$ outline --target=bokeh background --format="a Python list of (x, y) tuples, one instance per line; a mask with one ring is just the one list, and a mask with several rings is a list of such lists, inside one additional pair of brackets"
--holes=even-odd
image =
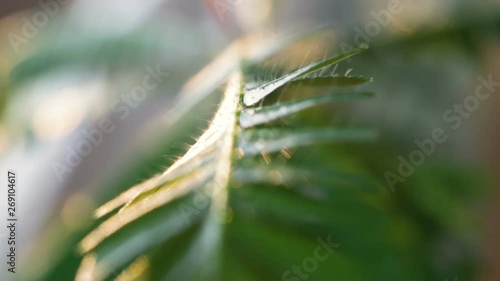
[[(2, 2), (0, 12), (0, 166), (4, 175), (9, 168), (17, 171), (19, 180), (18, 198), (20, 225), (18, 233), (20, 268), (26, 280), (36, 280), (51, 270), (79, 238), (71, 234), (89, 227), (93, 210), (121, 191), (167, 168), (205, 128), (218, 101), (208, 100), (194, 112), (184, 125), (171, 129), (166, 114), (186, 82), (238, 38), (252, 34), (271, 37), (322, 27), (331, 31), (330, 44), (341, 51), (343, 43), (352, 46), (366, 42), (371, 48), (343, 68), (374, 78), (368, 88), (376, 93), (376, 98), (347, 110), (353, 119), (381, 130), (380, 140), (365, 147), (345, 147), (363, 156), (368, 171), (383, 182), (384, 171), (398, 169), (400, 155), (407, 157), (416, 148), (415, 141), (430, 138), (434, 128), (450, 128), (442, 114), (475, 93), (479, 75), (500, 82), (500, 1), (442, 0), (398, 1), (398, 13), (391, 13), (386, 25), (381, 12), (388, 11), (392, 1), (292, 0), (213, 0), (193, 1), (167, 0), (139, 1), (56, 0)], [(497, 189), (500, 169), (499, 98), (496, 90), (479, 105), (456, 130), (447, 130), (449, 138), (424, 162), (408, 180), (389, 193), (409, 216), (420, 221), (423, 233), (434, 233), (438, 239), (429, 242), (438, 265), (442, 254), (455, 261), (464, 272), (447, 272), (447, 265), (440, 265), (449, 279), (500, 281), (500, 198)], [(54, 164), (65, 162), (69, 150), (97, 126), (104, 117), (113, 121), (114, 130), (70, 171), (57, 174)], [(145, 74), (158, 67), (168, 74), (143, 100), (125, 110), (118, 109), (127, 103), (127, 93), (142, 81)], [(366, 27), (380, 16), (379, 28), (367, 35)], [(305, 46), (298, 58), (302, 58), (312, 47)], [(436, 221), (450, 228), (443, 230), (435, 228)], [(6, 201), (2, 199), (0, 204), (3, 215)], [(1, 279), (9, 277), (2, 268)]]

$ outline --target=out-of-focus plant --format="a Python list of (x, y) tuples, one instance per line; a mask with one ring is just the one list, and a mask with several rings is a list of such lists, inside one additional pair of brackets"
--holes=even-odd
[[(478, 258), (473, 246), (475, 221), (463, 207), (476, 197), (470, 187), (479, 182), (472, 172), (446, 164), (430, 164), (417, 173), (397, 193), (389, 194), (382, 176), (397, 148), (389, 139), (374, 140), (374, 129), (347, 126), (342, 101), (356, 101), (373, 95), (363, 90), (372, 79), (344, 74), (342, 62), (349, 58), (363, 66), (364, 56), (356, 56), (363, 48), (321, 60), (330, 47), (324, 47), (324, 38), (293, 53), (291, 46), (303, 44), (305, 39), (257, 38), (250, 36), (236, 42), (187, 83), (166, 114), (170, 127), (165, 129), (166, 134), (179, 133), (173, 129), (194, 114), (205, 98), (222, 93), (221, 101), (210, 124), (190, 149), (164, 172), (155, 176), (134, 167), (124, 173), (102, 197), (118, 196), (96, 210), (97, 220), (94, 225), (74, 233), (65, 242), (68, 247), (59, 251), (61, 258), (44, 269), (42, 274), (26, 279), (47, 280), (239, 280), (439, 280), (455, 276), (466, 279), (475, 277)], [(112, 70), (127, 68), (121, 63), (129, 53), (143, 54), (143, 39), (106, 40), (95, 56), (92, 50), (63, 47), (56, 61), (51, 51), (39, 53), (19, 66), (13, 73), (14, 83), (29, 79), (53, 67), (80, 62), (98, 64), (104, 60)], [(453, 29), (449, 32), (423, 33), (378, 48), (412, 47), (414, 43), (427, 44), (426, 36), (433, 38), (451, 34), (452, 39), (467, 33), (467, 29)], [(330, 243), (323, 260), (310, 261), (324, 241)], [(156, 154), (182, 154), (177, 150), (163, 147), (157, 149)], [(131, 186), (137, 178), (146, 176), (151, 179), (123, 191), (125, 186)], [(143, 160), (140, 164), (147, 165), (154, 161)], [(127, 46), (119, 52), (115, 52), (118, 46)]]

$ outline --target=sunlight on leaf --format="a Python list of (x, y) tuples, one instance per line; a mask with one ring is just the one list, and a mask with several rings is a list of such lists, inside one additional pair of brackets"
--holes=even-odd
[(255, 104), (265, 97), (272, 93), (277, 89), (294, 80), (300, 78), (334, 64), (342, 61), (353, 56), (358, 54), (367, 49), (366, 47), (355, 49), (349, 52), (318, 62), (312, 64), (301, 68), (291, 73), (274, 80), (266, 84), (250, 90), (246, 91), (244, 98), (244, 103), (247, 107)]
[[(233, 133), (236, 126), (236, 114), (239, 103), (242, 88), (239, 75), (235, 74), (229, 81), (224, 99), (212, 122), (207, 130), (190, 150), (161, 176), (146, 184), (138, 186), (134, 192), (138, 196), (153, 189), (157, 189), (145, 198), (133, 204), (128, 205), (119, 212), (108, 219), (86, 237), (80, 243), (81, 252), (87, 252), (93, 249), (107, 238), (135, 220), (186, 194), (196, 188), (210, 189), (213, 196), (211, 206), (212, 212), (221, 212), (225, 207), (227, 196), (225, 188), (229, 179), (231, 165), (230, 160), (233, 148)], [(213, 164), (206, 165), (207, 169), (197, 169), (191, 172), (189, 177), (181, 179), (165, 189), (156, 187), (167, 184), (165, 180), (170, 174), (174, 174), (183, 169), (187, 165), (194, 162), (198, 162), (208, 154), (214, 154)], [(152, 231), (151, 226), (144, 230), (145, 237), (137, 233), (131, 239), (135, 239), (137, 254), (153, 245), (158, 240), (153, 234), (162, 235), (168, 224), (170, 220), (163, 220), (163, 223), (158, 223), (155, 227), (159, 231)], [(102, 263), (108, 267), (116, 268), (124, 261), (119, 253), (120, 248), (116, 247), (111, 261)], [(179, 219), (173, 229), (186, 227), (185, 218), (174, 213), (173, 219)], [(130, 245), (124, 244), (122, 246), (131, 254)], [(103, 277), (108, 274), (102, 268), (99, 272)], [(119, 203), (112, 203), (112, 207)], [(167, 227), (172, 230), (172, 225)], [(86, 272), (85, 267), (81, 271)], [(89, 270), (95, 270), (89, 267)]]
[(304, 86), (323, 87), (332, 86), (343, 87), (356, 86), (364, 84), (372, 81), (372, 79), (367, 77), (359, 76), (341, 76), (335, 75), (337, 76), (322, 76), (310, 78), (304, 78), (293, 80), (290, 84), (290, 86)]
[(375, 139), (377, 135), (376, 131), (371, 129), (357, 128), (311, 128), (309, 129), (257, 129), (247, 130), (243, 132), (238, 140), (238, 148), (246, 155), (257, 155), (263, 153), (277, 152), (285, 148), (291, 148), (313, 144), (330, 142), (363, 141), (371, 141)]
[(247, 128), (273, 121), (288, 115), (290, 115), (309, 108), (323, 104), (336, 101), (346, 101), (356, 99), (372, 97), (373, 94), (369, 92), (349, 92), (345, 93), (332, 93), (332, 94), (303, 100), (287, 102), (268, 106), (244, 109), (240, 114), (239, 121), (242, 128)]

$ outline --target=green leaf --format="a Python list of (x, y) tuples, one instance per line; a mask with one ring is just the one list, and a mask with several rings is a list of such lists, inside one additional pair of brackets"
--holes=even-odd
[[(109, 205), (111, 209), (129, 202), (120, 212), (103, 223), (114, 226), (98, 230), (88, 236), (88, 240), (93, 243), (84, 243), (83, 250), (88, 251), (101, 241), (122, 227), (149, 212), (173, 200), (181, 197), (197, 187), (202, 187), (206, 189), (214, 189), (228, 181), (230, 172), (230, 160), (233, 144), (233, 134), (236, 124), (236, 112), (239, 101), (240, 90), (238, 82), (238, 76), (234, 76), (233, 80), (229, 81), (230, 86), (226, 92), (226, 95), (211, 125), (198, 141), (187, 153), (162, 174), (143, 184), (133, 187), (122, 195), (116, 198), (117, 202)], [(110, 210), (101, 210), (99, 214), (106, 214)], [(217, 166), (209, 165), (215, 162)]]
[(361, 128), (322, 128), (288, 129), (282, 129), (277, 128), (273, 129), (254, 129), (243, 131), (238, 141), (238, 148), (246, 155), (257, 155), (263, 153), (269, 153), (302, 146), (328, 142), (365, 141), (370, 141), (375, 139), (377, 135), (376, 130)]
[(367, 49), (365, 48), (358, 48), (349, 52), (320, 61), (307, 66), (301, 68), (291, 73), (274, 80), (266, 84), (250, 90), (246, 91), (243, 101), (246, 106), (250, 106), (255, 104), (265, 97), (272, 93), (277, 89), (294, 80), (305, 77), (307, 75), (315, 72), (331, 65), (338, 63), (359, 53)]
[(303, 86), (324, 87), (329, 87), (333, 86), (342, 87), (358, 86), (372, 81), (372, 79), (367, 77), (359, 76), (341, 76), (335, 75), (337, 76), (321, 76), (309, 78), (304, 78), (293, 80), (290, 84), (290, 86)]
[(336, 101), (346, 101), (356, 99), (372, 97), (374, 95), (369, 92), (348, 92), (344, 93), (331, 93), (333, 94), (296, 101), (287, 102), (273, 105), (254, 108), (247, 108), (242, 111), (239, 118), (240, 126), (243, 128), (247, 128), (266, 123), (276, 120), (285, 116), (290, 115), (309, 108), (323, 104)]
[(93, 271), (94, 277), (99, 280), (106, 278), (113, 273), (115, 269), (124, 267), (143, 254), (168, 239), (170, 239), (185, 231), (195, 224), (200, 223), (202, 218), (203, 212), (198, 213), (188, 219), (182, 215), (182, 207), (193, 199), (194, 194), (191, 195), (154, 210), (141, 216), (141, 220), (132, 222), (117, 229), (113, 239), (104, 240), (95, 247), (96, 241), (100, 236), (96, 233), (111, 233), (110, 230), (114, 228), (118, 220), (122, 219), (127, 220), (128, 213), (117, 214), (113, 219), (106, 221), (80, 243), (81, 250), (86, 251), (92, 248), (93, 252), (87, 256), (94, 256), (97, 263)]
[[(80, 251), (86, 254), (76, 280), (88, 278), (102, 280), (121, 272), (126, 273), (129, 265), (146, 257), (147, 275), (156, 280), (234, 280), (235, 272), (242, 274), (237, 280), (261, 280), (265, 278), (282, 278), (284, 272), (317, 245), (315, 234), (328, 235), (328, 231), (339, 230), (331, 223), (339, 223), (338, 228), (347, 222), (342, 214), (334, 214), (332, 200), (338, 200), (337, 195), (356, 190), (355, 193), (369, 191), (363, 187), (369, 185), (358, 176), (325, 170), (311, 171), (296, 167), (275, 166), (272, 170), (255, 160), (254, 155), (324, 142), (365, 141), (373, 139), (376, 135), (374, 130), (357, 128), (277, 128), (248, 129), (320, 104), (329, 102), (370, 97), (370, 93), (349, 91), (259, 108), (244, 109), (241, 103), (246, 85), (241, 72), (233, 70), (235, 50), (228, 52), (187, 83), (171, 112), (166, 114), (176, 123), (176, 116), (187, 114), (192, 106), (214, 90), (219, 83), (228, 77), (223, 98), (208, 128), (185, 154), (163, 173), (131, 188), (96, 210), (97, 217), (110, 216), (80, 242)], [(364, 83), (367, 79), (348, 77), (331, 77), (326, 80), (311, 81), (307, 75), (363, 51), (359, 49), (349, 53), (306, 66), (274, 81), (281, 85), (292, 83), (301, 84), (356, 85)], [(339, 252), (331, 255), (327, 265), (317, 272), (318, 278), (323, 279), (331, 274), (330, 267), (335, 267), (340, 276), (354, 280), (362, 280), (355, 267), (348, 266), (350, 257)], [(258, 214), (278, 211), (284, 222), (275, 226), (266, 219), (256, 223), (248, 214)], [(254, 247), (240, 247), (241, 242), (252, 237), (262, 237), (262, 243), (274, 249), (267, 254)], [(288, 251), (283, 246), (293, 242), (297, 247), (292, 256), (282, 258)], [(212, 79), (204, 80), (210, 70), (225, 65)], [(285, 180), (277, 183), (276, 177), (269, 177), (269, 171), (275, 171)], [(248, 63), (259, 56), (250, 51), (245, 59)], [(304, 227), (293, 236), (288, 235), (289, 228)], [(236, 264), (234, 273), (224, 263)], [(252, 197), (247, 202), (239, 201), (246, 194)], [(265, 184), (262, 188), (254, 189), (254, 184)], [(268, 188), (277, 188), (282, 191), (274, 193)], [(249, 266), (241, 264), (249, 259)], [(236, 261), (227, 258), (238, 256)], [(264, 57), (271, 53), (261, 52)], [(261, 174), (251, 180), (252, 175)], [(192, 267), (201, 269), (193, 272)], [(241, 188), (233, 189), (238, 184)]]

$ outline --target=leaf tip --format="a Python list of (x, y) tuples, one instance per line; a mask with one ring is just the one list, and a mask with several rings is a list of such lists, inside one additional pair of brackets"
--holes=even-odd
[(248, 93), (246, 93), (243, 98), (243, 102), (245, 106), (250, 106), (254, 105), (257, 101), (257, 99), (252, 95)]

